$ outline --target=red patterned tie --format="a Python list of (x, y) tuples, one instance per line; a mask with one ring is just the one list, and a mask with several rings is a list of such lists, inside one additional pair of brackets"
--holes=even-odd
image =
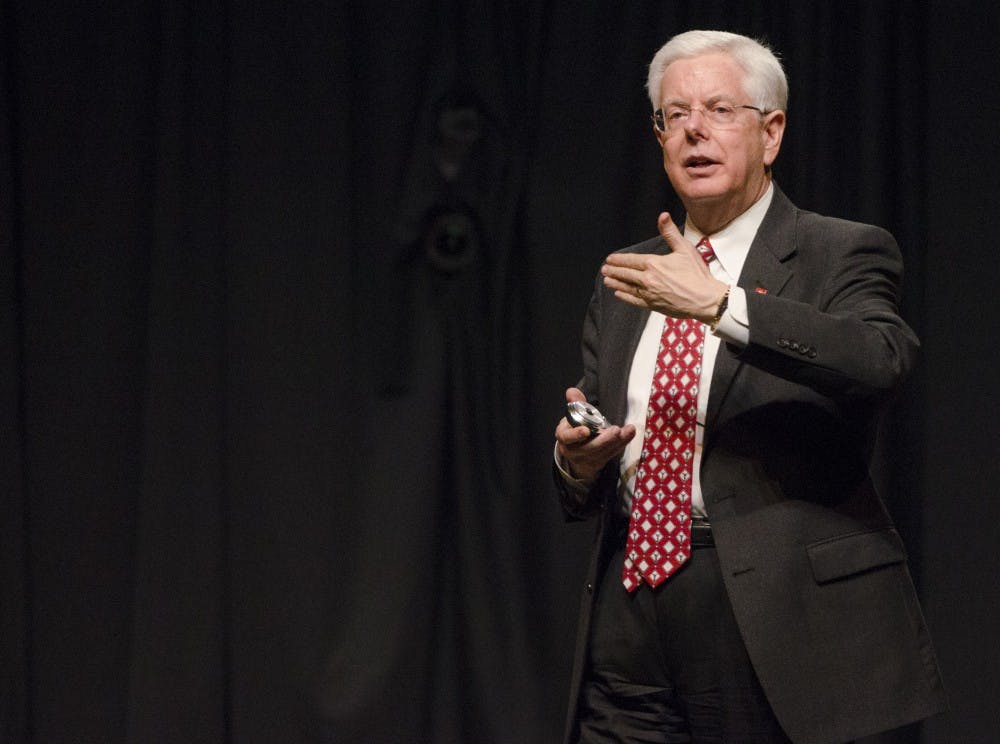
[[(682, 565), (690, 556), (690, 534), (691, 494), (698, 394), (705, 326), (697, 320), (666, 317), (649, 398), (642, 451), (632, 496), (631, 511), (622, 580), (627, 591), (631, 592), (644, 580), (652, 587), (659, 585)], [(697, 247), (707, 264), (716, 256), (707, 238), (702, 238)]]

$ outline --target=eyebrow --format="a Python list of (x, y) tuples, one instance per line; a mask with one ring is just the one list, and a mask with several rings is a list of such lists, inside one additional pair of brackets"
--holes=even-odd
[[(736, 99), (726, 94), (716, 94), (701, 102), (705, 105), (709, 105), (723, 101), (735, 104)], [(662, 107), (666, 107), (670, 106), (685, 107), (689, 108), (691, 104), (687, 102), (674, 99), (663, 101)]]

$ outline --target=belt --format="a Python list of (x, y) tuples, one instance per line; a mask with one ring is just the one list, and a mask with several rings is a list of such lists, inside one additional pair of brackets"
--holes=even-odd
[(710, 547), (714, 547), (714, 540), (712, 532), (711, 524), (707, 519), (698, 517), (693, 517), (691, 521), (691, 548)]
[[(690, 544), (692, 548), (715, 547), (711, 524), (707, 518), (695, 516), (691, 521), (691, 539)], [(626, 540), (629, 521), (625, 515), (617, 515), (612, 524), (613, 534), (617, 535), (618, 541), (622, 542)]]

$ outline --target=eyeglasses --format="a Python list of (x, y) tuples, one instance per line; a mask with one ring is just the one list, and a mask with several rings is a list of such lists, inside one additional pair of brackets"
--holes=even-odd
[(724, 128), (734, 125), (739, 109), (748, 109), (756, 111), (762, 115), (770, 113), (757, 107), (749, 105), (737, 105), (726, 102), (717, 102), (705, 108), (695, 108), (677, 104), (656, 110), (652, 116), (655, 128), (663, 133), (679, 131), (685, 127), (694, 111), (699, 111), (711, 126), (718, 128)]

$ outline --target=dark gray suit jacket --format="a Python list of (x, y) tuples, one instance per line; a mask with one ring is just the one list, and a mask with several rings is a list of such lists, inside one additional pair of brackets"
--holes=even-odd
[[(894, 239), (882, 229), (799, 211), (775, 185), (775, 196), (749, 251), (739, 283), (747, 292), (751, 339), (743, 350), (723, 343), (713, 371), (701, 465), (701, 484), (727, 591), (757, 675), (779, 721), (795, 743), (843, 742), (912, 722), (943, 710), (945, 703), (934, 654), (905, 561), (905, 550), (868, 472), (880, 410), (914, 363), (919, 342), (897, 313), (902, 261)], [(624, 422), (629, 367), (649, 312), (617, 300), (598, 278), (583, 329), (584, 376), (579, 386), (611, 421)], [(561, 487), (562, 504), (571, 518), (599, 517), (601, 526), (583, 598), (566, 741), (575, 735), (576, 706), (584, 667), (593, 593), (611, 551), (605, 517), (616, 507), (617, 460), (609, 464), (584, 503)], [(659, 237), (624, 250), (661, 253), (669, 249)]]

